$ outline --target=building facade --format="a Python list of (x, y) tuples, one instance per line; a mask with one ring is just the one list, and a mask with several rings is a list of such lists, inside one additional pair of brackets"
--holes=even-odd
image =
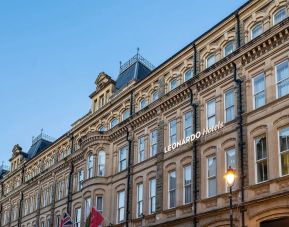
[(289, 36), (288, 0), (251, 0), (242, 6), (204, 34), (196, 39), (156, 68), (138, 54), (121, 66), (118, 78), (114, 80), (102, 71), (95, 80), (96, 88), (91, 95), (91, 111), (75, 122), (67, 133), (55, 140), (42, 134), (34, 140), (29, 152), (24, 152), (19, 145), (15, 145), (12, 151), (10, 171), (1, 170), (0, 191), (1, 227), (45, 227), (58, 226), (63, 212), (68, 211), (76, 225), (82, 227), (92, 205), (106, 217), (102, 226), (203, 226), (212, 227), (229, 225), (229, 207), (228, 190), (223, 176), (229, 166), (237, 170), (237, 180), (233, 188), (233, 221), (235, 226), (250, 227), (287, 226), (289, 217)]

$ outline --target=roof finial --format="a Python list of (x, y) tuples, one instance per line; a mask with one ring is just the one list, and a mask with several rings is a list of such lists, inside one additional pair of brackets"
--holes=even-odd
[(139, 52), (140, 48), (138, 46), (137, 48), (137, 56), (139, 56)]
[(121, 71), (121, 67), (122, 63), (123, 62), (119, 61), (120, 69)]

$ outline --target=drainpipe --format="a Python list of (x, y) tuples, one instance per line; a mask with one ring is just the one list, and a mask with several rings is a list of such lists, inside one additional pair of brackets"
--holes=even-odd
[(240, 24), (239, 11), (236, 11), (235, 15), (237, 23), (236, 32), (236, 39), (237, 39), (236, 41), (237, 47), (236, 49), (240, 48), (241, 44), (241, 39), (240, 28)]
[(131, 91), (130, 98), (130, 116), (132, 116), (133, 112), (133, 91)]
[(23, 192), (20, 192), (20, 200), (19, 205), (18, 218), (18, 222), (17, 226), (20, 227), (21, 227), (22, 216), (22, 212), (23, 208), (22, 210), (23, 206)]
[(233, 63), (233, 77), (238, 89), (238, 107), (239, 131), (239, 135), (240, 139), (238, 144), (240, 153), (240, 158), (241, 178), (241, 203), (242, 201), (241, 210), (241, 217), (242, 227), (246, 226), (245, 225), (245, 218), (244, 213), (245, 211), (243, 203), (244, 203), (244, 180), (245, 176), (244, 171), (244, 146), (243, 135), (244, 137), (243, 130), (243, 120), (242, 113), (243, 115), (242, 100), (242, 82), (241, 80), (237, 78), (237, 67), (234, 61)]
[[(193, 148), (192, 152), (193, 160), (193, 209), (193, 226), (196, 227), (198, 222), (196, 215), (197, 215), (197, 197), (198, 193), (197, 188), (197, 167), (198, 169), (197, 163), (198, 165), (197, 158), (197, 143), (195, 139), (193, 142)], [(197, 109), (198, 105), (193, 101), (193, 92), (191, 88), (189, 88), (190, 90), (190, 105), (192, 106), (193, 110), (193, 128), (195, 134), (197, 130)]]
[(128, 227), (128, 224), (130, 220), (130, 202), (131, 182), (131, 169), (132, 165), (131, 164), (132, 142), (131, 138), (129, 138), (129, 130), (127, 129), (126, 141), (128, 142), (128, 162), (127, 179), (127, 186), (126, 203), (126, 227)]
[(197, 74), (197, 52), (195, 42), (193, 45), (194, 54), (193, 69), (193, 76), (196, 76)]

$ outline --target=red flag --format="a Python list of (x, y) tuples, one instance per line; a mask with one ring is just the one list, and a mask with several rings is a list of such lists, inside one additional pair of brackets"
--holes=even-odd
[(100, 213), (101, 212), (99, 212), (94, 208), (92, 208), (92, 210), (90, 220), (90, 227), (98, 227), (102, 223), (104, 219)]

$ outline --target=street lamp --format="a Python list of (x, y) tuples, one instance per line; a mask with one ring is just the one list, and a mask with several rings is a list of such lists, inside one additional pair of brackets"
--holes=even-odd
[(230, 208), (230, 227), (233, 227), (233, 215), (232, 198), (232, 187), (234, 184), (236, 176), (236, 172), (234, 168), (233, 170), (230, 165), (228, 169), (227, 170), (227, 171), (224, 176), (225, 177), (226, 183), (229, 188), (229, 192)]

